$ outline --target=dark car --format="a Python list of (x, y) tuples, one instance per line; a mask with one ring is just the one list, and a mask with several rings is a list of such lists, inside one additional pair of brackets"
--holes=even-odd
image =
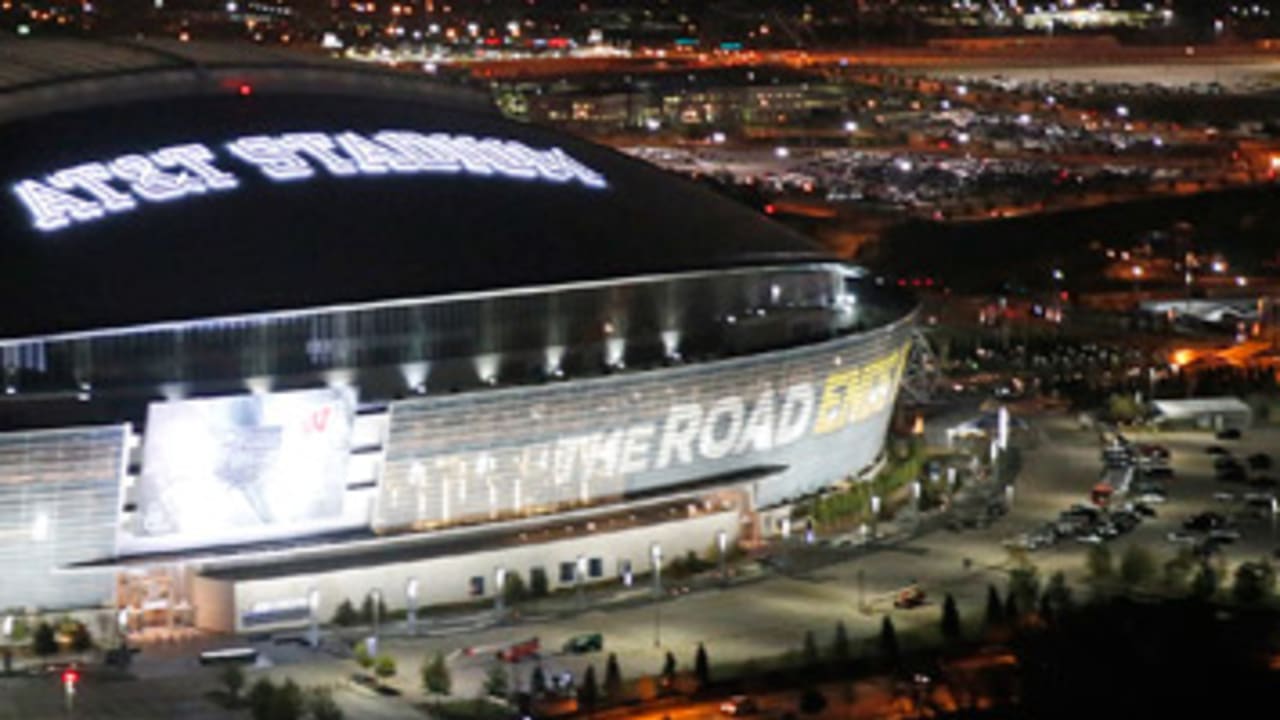
[(1174, 477), (1174, 473), (1173, 469), (1167, 466), (1157, 466), (1153, 467), (1150, 467), (1143, 470), (1143, 475), (1152, 478), (1166, 479)]
[(1124, 511), (1120, 511), (1111, 514), (1110, 518), (1110, 522), (1120, 534), (1128, 533), (1137, 527), (1141, 521), (1139, 516), (1135, 513)]
[(1136, 502), (1131, 505), (1132, 512), (1139, 516), (1150, 518), (1157, 517), (1157, 511), (1151, 506), (1142, 502)]
[(1205, 448), (1205, 453), (1215, 455), (1223, 455), (1228, 454), (1228, 451), (1220, 445), (1211, 445)]
[(1249, 481), (1249, 483), (1252, 487), (1263, 488), (1274, 488), (1280, 485), (1277, 480), (1273, 477), (1265, 475), (1260, 475), (1252, 477)]
[(563, 652), (577, 654), (603, 650), (603, 638), (601, 633), (587, 633), (572, 637), (565, 642), (563, 646)]
[(1269, 470), (1272, 466), (1272, 459), (1269, 454), (1260, 452), (1248, 456), (1246, 460), (1248, 467), (1252, 470)]
[(1242, 434), (1240, 430), (1236, 428), (1226, 428), (1215, 432), (1215, 438), (1221, 440), (1237, 440), (1241, 438)]
[(1190, 531), (1205, 532), (1226, 526), (1226, 518), (1217, 513), (1211, 512), (1204, 512), (1188, 518), (1183, 523), (1183, 528)]
[(1216, 477), (1219, 481), (1226, 482), (1235, 482), (1242, 483), (1247, 481), (1247, 476), (1243, 468), (1238, 465), (1224, 467), (1216, 472)]
[(1221, 470), (1233, 467), (1243, 467), (1237, 459), (1228, 455), (1221, 455), (1213, 459), (1213, 466), (1215, 470)]

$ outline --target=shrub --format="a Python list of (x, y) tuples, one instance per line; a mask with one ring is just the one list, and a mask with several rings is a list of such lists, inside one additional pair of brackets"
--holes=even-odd
[(344, 713), (334, 700), (331, 692), (326, 688), (314, 688), (308, 695), (306, 705), (313, 720), (344, 720)]
[(393, 657), (387, 654), (383, 654), (378, 656), (372, 667), (376, 676), (384, 680), (394, 676), (397, 671), (396, 663)]
[(33, 636), (33, 643), (32, 648), (34, 653), (41, 656), (51, 655), (57, 653), (59, 649), (53, 626), (46, 622), (42, 621), (37, 626)]
[(353, 656), (358, 665), (364, 669), (368, 669), (373, 666), (374, 659), (369, 652), (365, 641), (360, 641), (355, 646), (353, 650)]
[(230, 664), (225, 666), (219, 674), (219, 680), (226, 690), (230, 701), (233, 705), (238, 701), (240, 693), (245, 683), (245, 677), (242, 668), (237, 664)]
[(422, 671), (422, 681), (424, 689), (429, 693), (441, 695), (448, 695), (451, 691), (451, 675), (443, 654), (438, 651), (433, 659), (424, 665)]

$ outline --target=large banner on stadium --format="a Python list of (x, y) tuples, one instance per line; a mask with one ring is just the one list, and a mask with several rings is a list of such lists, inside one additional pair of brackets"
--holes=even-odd
[(884, 332), (839, 339), (826, 344), (701, 365), (537, 387), (401, 401), (392, 405), (388, 438), (373, 520), (374, 530), (387, 531), (521, 516), (680, 487), (728, 473), (757, 468), (772, 474), (757, 487), (757, 501), (764, 506), (812, 492), (871, 463), (881, 447), (909, 348), (906, 325)]
[(328, 527), (341, 520), (355, 401), (349, 389), (325, 389), (158, 403), (149, 406), (141, 475), (134, 495), (137, 506), (133, 531), (122, 535), (119, 545), (124, 552), (197, 547), (268, 538)]

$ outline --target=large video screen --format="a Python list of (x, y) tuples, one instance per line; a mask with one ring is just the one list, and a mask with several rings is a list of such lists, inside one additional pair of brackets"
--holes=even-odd
[(121, 551), (134, 551), (196, 547), (276, 537), (334, 526), (341, 522), (355, 401), (350, 390), (324, 389), (157, 403), (149, 406), (141, 473), (135, 493), (136, 511), (132, 536), (121, 537)]

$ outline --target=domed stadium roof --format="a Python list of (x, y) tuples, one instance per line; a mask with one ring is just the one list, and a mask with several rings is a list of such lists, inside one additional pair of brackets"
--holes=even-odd
[(759, 264), (824, 260), (830, 257), (798, 235), (712, 192), (599, 146), (500, 117), (482, 96), (397, 73), (246, 47), (68, 41), (0, 42), (0, 304), (0, 339), (265, 311)]

